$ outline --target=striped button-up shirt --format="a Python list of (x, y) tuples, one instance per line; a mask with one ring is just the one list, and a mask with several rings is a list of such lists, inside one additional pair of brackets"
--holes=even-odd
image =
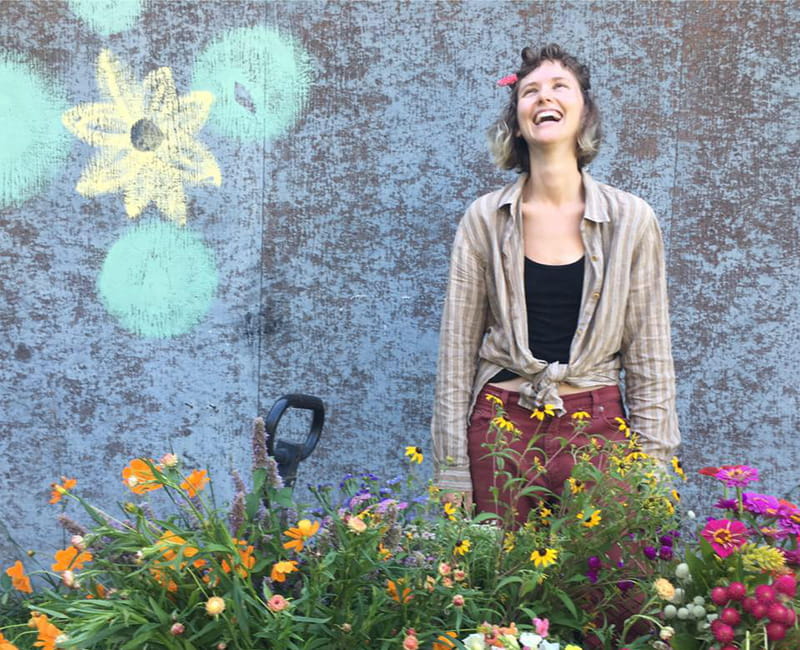
[(644, 451), (664, 461), (673, 454), (680, 441), (675, 404), (675, 388), (662, 235), (651, 206), (638, 197), (597, 182), (584, 169), (585, 211), (580, 227), (586, 258), (583, 292), (577, 327), (572, 340), (568, 364), (536, 360), (529, 347), (524, 281), (524, 249), (521, 206), (521, 194), (526, 175), (498, 191), (480, 197), (470, 205), (458, 227), (452, 253), (448, 288), (443, 310), (432, 430), (436, 484), (444, 489), (470, 490), (471, 480), (467, 447), (468, 421), (478, 393), (496, 372), (507, 367), (525, 380), (520, 389), (520, 405), (532, 409), (551, 403), (563, 415), (558, 386), (561, 382), (579, 388), (618, 384), (624, 370), (625, 400), (632, 429), (639, 434)]

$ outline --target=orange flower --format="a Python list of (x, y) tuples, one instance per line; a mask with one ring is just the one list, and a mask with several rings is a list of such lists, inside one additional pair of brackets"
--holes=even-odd
[(320, 522), (316, 521), (312, 523), (309, 519), (304, 519), (299, 521), (297, 527), (290, 528), (283, 533), (291, 538), (291, 541), (283, 543), (284, 548), (289, 549), (294, 549), (298, 552), (302, 551), (305, 541), (316, 533), (320, 526)]
[(46, 615), (34, 612), (28, 623), (29, 627), (36, 628), (38, 633), (37, 640), (32, 646), (38, 647), (44, 650), (56, 650), (56, 639), (63, 633), (56, 626), (50, 623)]
[[(391, 580), (387, 580), (387, 591), (392, 599), (397, 602), (401, 602), (401, 596), (398, 591), (398, 585), (402, 586), (404, 581), (401, 579), (396, 582)], [(402, 592), (402, 601), (404, 604), (409, 602), (414, 597), (411, 594), (411, 588), (407, 587)]]
[(205, 486), (210, 480), (207, 476), (206, 470), (194, 470), (179, 486), (186, 491), (190, 497), (194, 497), (205, 488)]
[(6, 570), (6, 574), (11, 577), (13, 588), (26, 593), (32, 593), (32, 589), (30, 579), (25, 573), (24, 567), (21, 561), (18, 560), (17, 562)]
[[(256, 562), (254, 555), (253, 557), (254, 546), (248, 545), (246, 541), (233, 538), (234, 544), (238, 546), (239, 562), (235, 562), (237, 572), (242, 578), (246, 578)], [(221, 565), (222, 570), (226, 573), (230, 573), (231, 567), (226, 560), (222, 560)]]
[(77, 482), (76, 479), (70, 479), (63, 476), (61, 478), (62, 484), (54, 483), (51, 484), (51, 497), (49, 502), (52, 504), (58, 503), (62, 499), (63, 495), (76, 486)]
[[(199, 549), (188, 544), (187, 540), (169, 530), (165, 530), (155, 545), (156, 549), (162, 551), (162, 558), (167, 562), (172, 562), (177, 558), (180, 550), (183, 558), (191, 558), (195, 556), (199, 553)], [(202, 559), (198, 559), (193, 562), (193, 566), (199, 568), (205, 565), (206, 561)], [(186, 566), (186, 562), (181, 562), (180, 567), (182, 569)]]
[(93, 560), (92, 554), (88, 552), (80, 552), (74, 546), (70, 546), (65, 549), (60, 550), (55, 553), (54, 557), (56, 561), (51, 567), (54, 572), (60, 572), (68, 570), (76, 571), (82, 569), (84, 564)]
[(457, 647), (453, 639), (457, 639), (457, 633), (454, 631), (448, 631), (438, 637), (433, 643), (432, 650), (450, 650)]
[(271, 571), (271, 580), (278, 582), (284, 582), (288, 574), (297, 570), (297, 561), (280, 561), (274, 564)]
[[(136, 494), (142, 494), (162, 488), (163, 484), (156, 478), (150, 465), (142, 459), (134, 459), (122, 471), (123, 482)], [(160, 466), (156, 465), (151, 459), (150, 463), (160, 470)]]
[(151, 568), (150, 572), (156, 582), (170, 592), (173, 593), (178, 591), (178, 586), (172, 579), (167, 576), (167, 573), (159, 569)]
[(20, 650), (9, 641), (3, 636), (2, 632), (0, 632), (0, 650)]

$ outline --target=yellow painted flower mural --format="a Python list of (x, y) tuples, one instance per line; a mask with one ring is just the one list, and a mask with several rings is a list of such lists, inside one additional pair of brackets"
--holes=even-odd
[(86, 196), (123, 192), (126, 215), (135, 219), (152, 201), (166, 217), (180, 225), (186, 222), (186, 204), (185, 185), (211, 184), (217, 186), (221, 185), (221, 173), (213, 154), (196, 139), (196, 134), (206, 122), (214, 98), (212, 92), (194, 91), (179, 98), (170, 68), (162, 67), (150, 72), (141, 83), (136, 82), (131, 71), (109, 50), (103, 50), (97, 59), (97, 82), (103, 102), (79, 104), (62, 115), (62, 123), (77, 137), (99, 149), (79, 179), (76, 190)]

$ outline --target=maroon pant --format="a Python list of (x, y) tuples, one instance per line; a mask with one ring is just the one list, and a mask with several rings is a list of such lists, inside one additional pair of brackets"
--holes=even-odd
[[(493, 512), (503, 518), (510, 504), (514, 511), (514, 519), (520, 524), (527, 522), (529, 512), (547, 500), (549, 493), (560, 494), (575, 463), (572, 453), (573, 447), (588, 445), (591, 438), (599, 438), (614, 442), (624, 440), (625, 436), (616, 417), (625, 418), (620, 392), (617, 386), (607, 386), (594, 390), (561, 396), (567, 413), (561, 417), (547, 416), (542, 420), (531, 418), (531, 411), (518, 405), (519, 393), (486, 385), (478, 396), (468, 427), (468, 446), (473, 487), (473, 498), (478, 512)], [(512, 452), (500, 472), (486, 445), (495, 443), (494, 434), (489, 431), (490, 422), (495, 417), (494, 404), (485, 398), (487, 394), (500, 398), (504, 404), (506, 416), (523, 434), (516, 440), (507, 435)], [(526, 479), (524, 484), (547, 488), (540, 493), (524, 496), (512, 503), (514, 495), (503, 489), (509, 475)], [(582, 410), (592, 416), (586, 428), (576, 434), (572, 414)], [(593, 463), (602, 467), (606, 459), (600, 454)], [(497, 501), (492, 491), (493, 486), (499, 490)], [(540, 466), (546, 467), (546, 472), (539, 471)]]

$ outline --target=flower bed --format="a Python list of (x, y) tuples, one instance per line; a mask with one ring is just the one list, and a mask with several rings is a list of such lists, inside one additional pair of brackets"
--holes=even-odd
[[(409, 472), (385, 482), (370, 473), (346, 476), (336, 485), (321, 485), (312, 490), (318, 502), (311, 507), (298, 507), (266, 453), (262, 421), (254, 426), (254, 465), (248, 483), (234, 473), (235, 498), (224, 511), (210, 504), (207, 471), (183, 467), (175, 455), (132, 460), (121, 475), (133, 498), (114, 516), (83, 499), (78, 481), (69, 477), (52, 486), (51, 504), (64, 509), (59, 519), (71, 538), (48, 566), (36, 571), (30, 558), (3, 568), (0, 584), (0, 648), (226, 649), (467, 648), (528, 648), (536, 650), (749, 649), (796, 650), (800, 645), (795, 613), (800, 509), (790, 503), (744, 490), (758, 473), (741, 466), (706, 469), (724, 486), (721, 516), (702, 523), (700, 536), (681, 534), (677, 492), (662, 468), (639, 451), (633, 435), (626, 444), (607, 445), (595, 439), (587, 448), (569, 449), (578, 461), (561, 495), (541, 493), (507, 479), (504, 489), (542, 499), (526, 525), (519, 527), (486, 513), (473, 518), (450, 504), (441, 505), (436, 489), (419, 482), (414, 471), (423, 454), (416, 446), (405, 449)], [(509, 463), (503, 441), (516, 434), (498, 403), (493, 424), (500, 438), (490, 453)], [(66, 515), (68, 504), (79, 504), (85, 524)], [(600, 452), (610, 460), (602, 472), (592, 462)], [(683, 473), (676, 458), (671, 467), (679, 479)]]

